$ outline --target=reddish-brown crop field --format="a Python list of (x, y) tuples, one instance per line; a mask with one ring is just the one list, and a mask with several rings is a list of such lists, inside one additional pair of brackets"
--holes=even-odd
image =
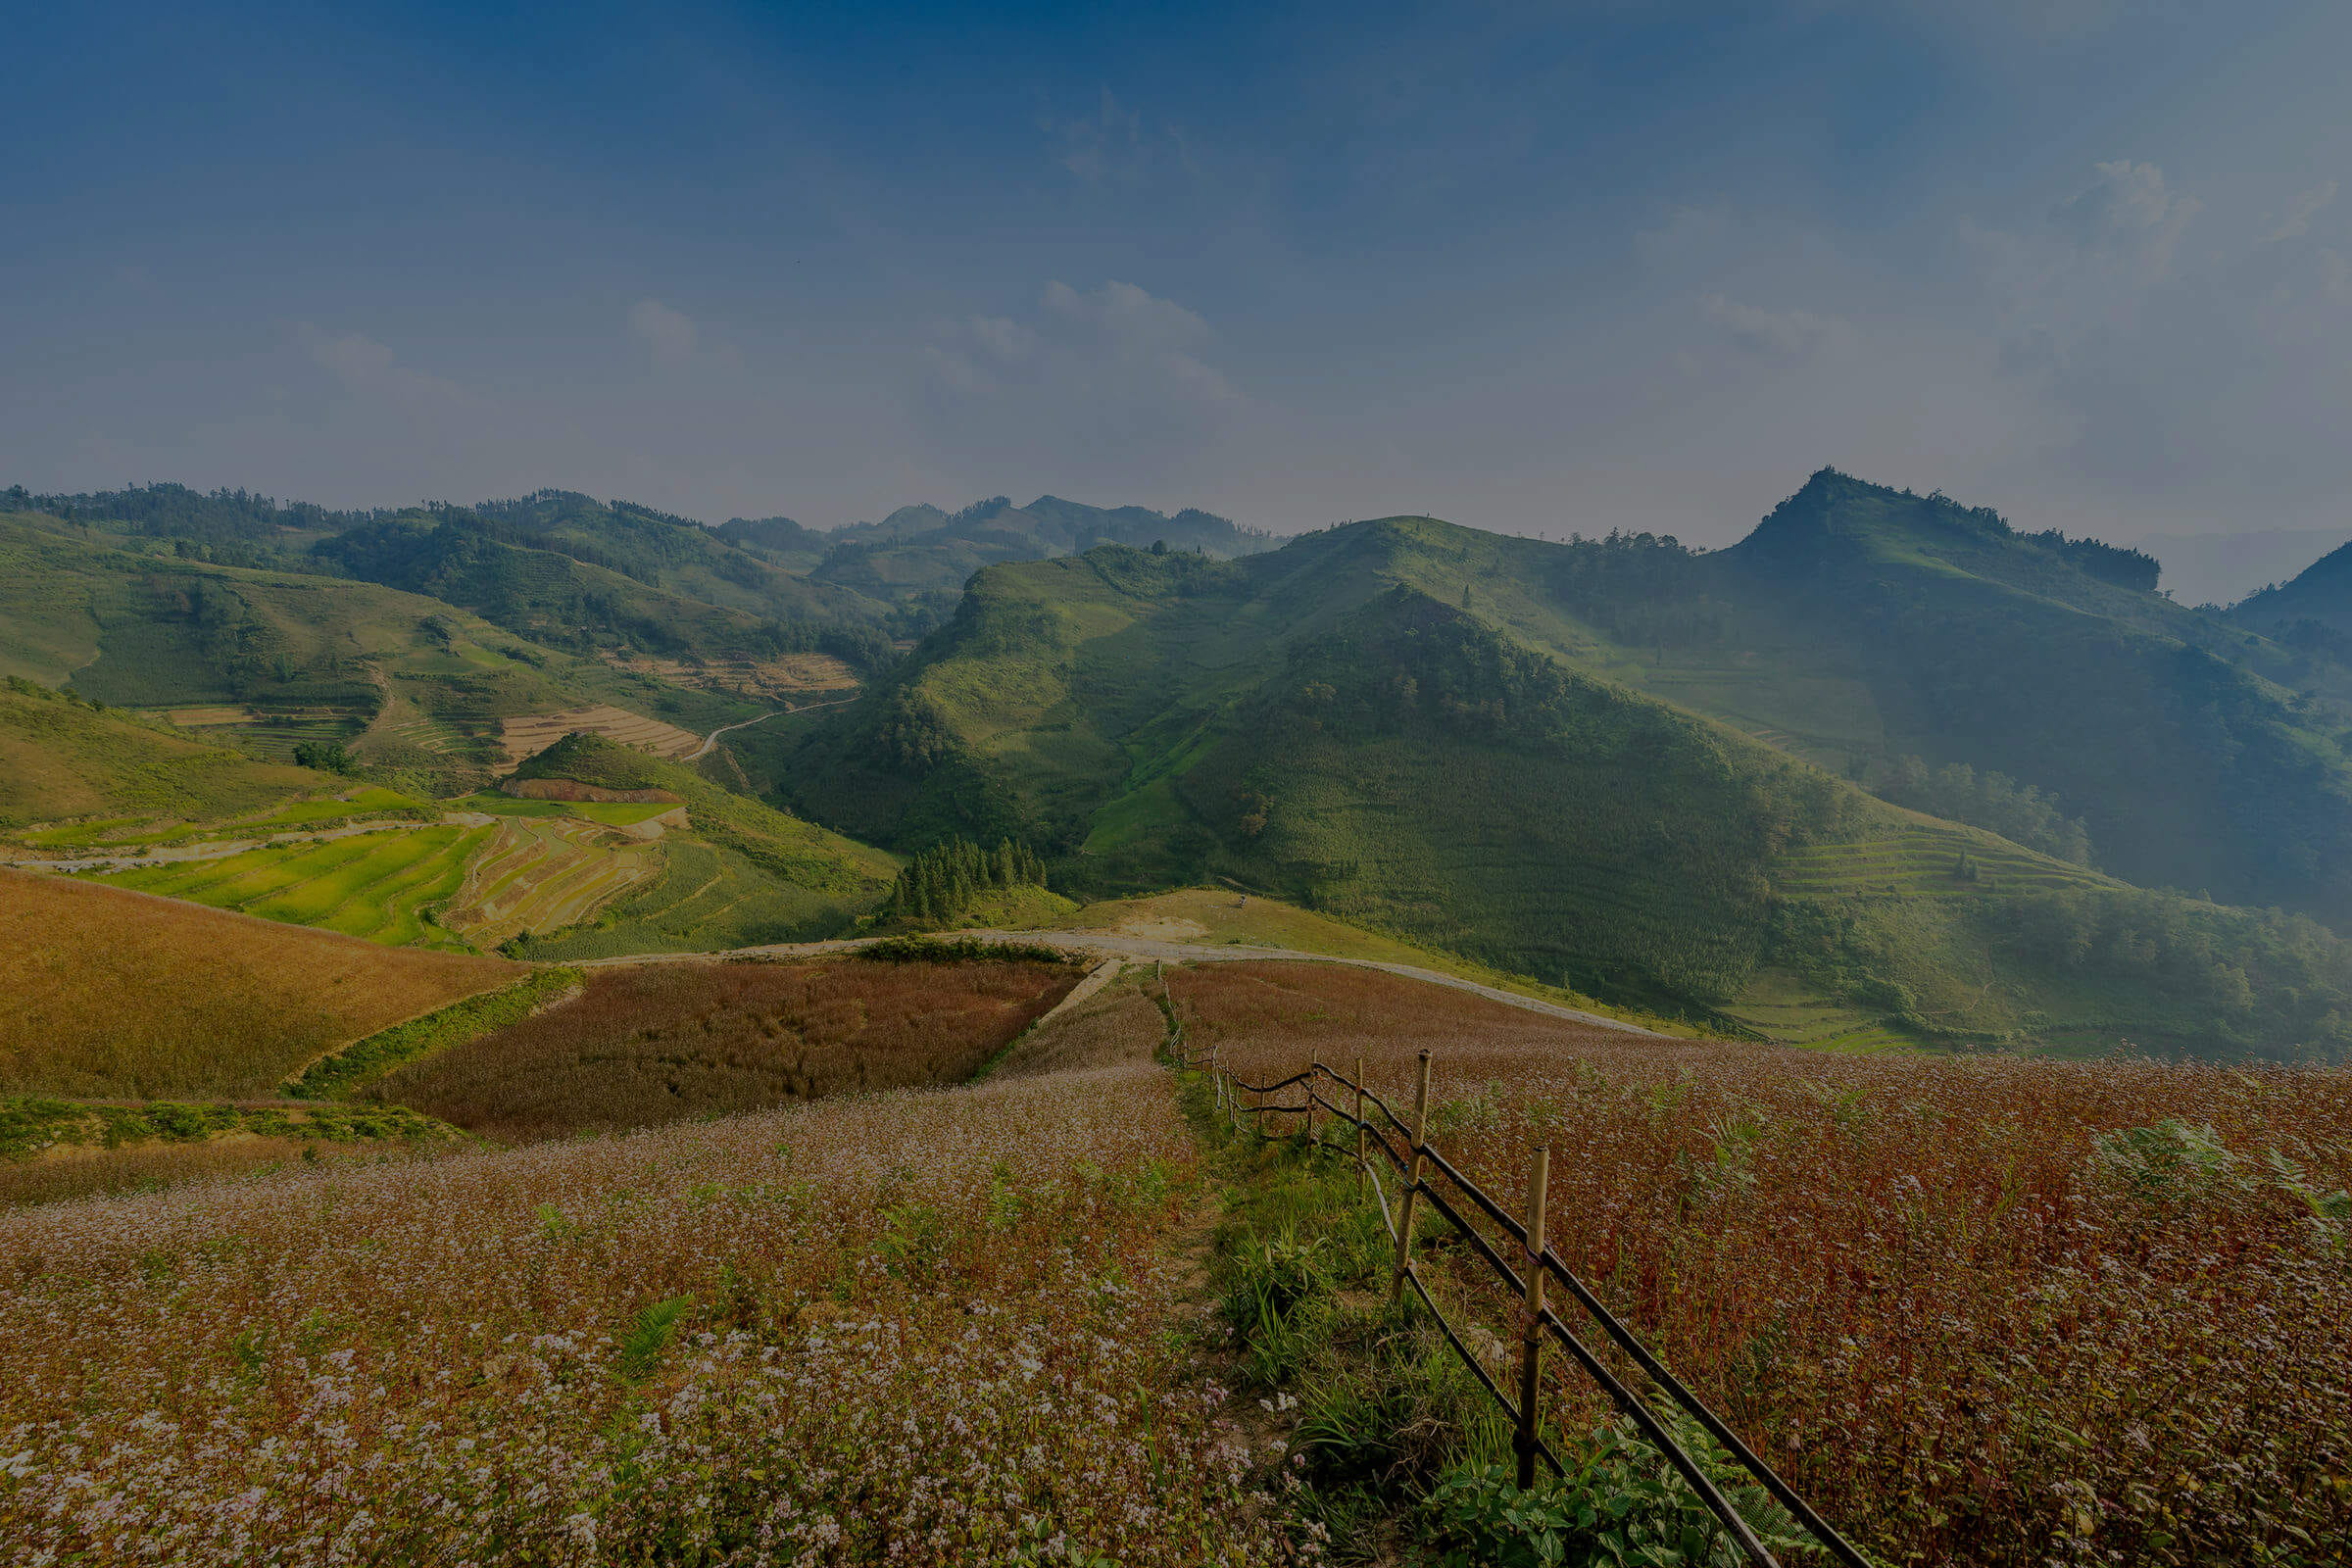
[(1158, 1068), (1142, 1065), (820, 1102), (700, 1125), (372, 1168), (281, 1171), (260, 1179), (0, 1213), (0, 1554), (13, 1563), (842, 1564), (1094, 1563), (1172, 1568), (1291, 1561), (1283, 1456), (1227, 1417), (1225, 1394), (1191, 1374), (1177, 1225), (1196, 1178), (1194, 1149)]
[(848, 959), (797, 963), (655, 963), (591, 969), (581, 996), (386, 1076), (371, 1093), (486, 1135), (513, 1140), (640, 1127), (696, 1115), (722, 1114), (849, 1093), (956, 1082), (969, 1077), (1072, 987), (1079, 973), (1069, 966), (1028, 962), (889, 963)]
[[(2313, 1563), (2344, 1561), (2352, 1515), (2352, 1079), (2342, 1072), (1983, 1057), (1838, 1056), (1771, 1047), (1648, 1039), (1586, 1027), (1368, 971), (1319, 965), (1228, 963), (1170, 973), (1195, 1045), (1265, 1082), (1320, 1057), (1344, 1068), (1361, 1052), (1377, 1088), (1403, 1110), (1419, 1050), (1436, 1054), (1436, 1146), (1509, 1207), (1520, 1203), (1532, 1145), (1554, 1145), (1546, 1227), (1563, 1258), (1852, 1538), (1890, 1561), (1939, 1564)], [(1605, 1416), (1599, 1394), (1555, 1365), (1552, 1406), (1571, 1436)]]
[(479, 992), (511, 983), (526, 972), (504, 960), (383, 947), (358, 939), (66, 878), (0, 869), (0, 1092), (145, 1098), (268, 1095), (311, 1061), (374, 1031)]

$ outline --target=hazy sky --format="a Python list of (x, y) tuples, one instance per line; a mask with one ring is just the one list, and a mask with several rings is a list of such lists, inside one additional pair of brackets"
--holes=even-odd
[(14, 18), (0, 185), (0, 481), (73, 490), (165, 477), (349, 505), (507, 495), (548, 484), (638, 499), (709, 519), (780, 513), (822, 525), (999, 493), (1205, 507), (1280, 530), (1408, 510), (1525, 532), (1643, 526), (1725, 543), (1822, 464), (2105, 536), (2334, 526), (2352, 514), (2350, 6), (1997, 0), (1043, 7), (219, 6), (29, 7)]

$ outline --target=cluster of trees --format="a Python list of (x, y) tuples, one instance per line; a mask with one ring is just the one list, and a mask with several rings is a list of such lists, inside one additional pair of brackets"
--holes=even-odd
[(1043, 886), (1046, 875), (1043, 862), (1027, 846), (1002, 838), (992, 851), (959, 836), (918, 853), (898, 874), (889, 897), (879, 912), (881, 918), (936, 925), (956, 920), (984, 893), (1026, 885)]
[(1934, 768), (1917, 756), (1901, 756), (1865, 782), (1872, 793), (1894, 804), (1994, 832), (2014, 842), (2078, 865), (2092, 865), (2090, 839), (2082, 820), (2067, 816), (2050, 796), (1991, 769), (1981, 772), (1962, 762)]
[(2156, 558), (2144, 552), (2086, 537), (2070, 539), (2062, 530), (2054, 529), (2018, 536), (2054, 554), (2084, 573), (2123, 587), (2147, 592), (2156, 591), (2162, 566)]
[(122, 524), (145, 536), (216, 543), (272, 543), (283, 528), (328, 532), (368, 520), (380, 514), (365, 512), (337, 512), (304, 502), (280, 503), (270, 496), (224, 487), (206, 494), (176, 483), (156, 483), (118, 490), (75, 494), (34, 494), (20, 484), (0, 493), (0, 504), (5, 510), (38, 512), (82, 525)]
[(356, 771), (358, 765), (345, 746), (338, 742), (329, 740), (304, 740), (293, 747), (293, 760), (299, 765), (318, 770), (348, 775)]
[(1985, 906), (2001, 944), (2023, 964), (2100, 980), (2131, 993), (2160, 998), (2183, 1010), (2183, 1032), (2268, 1057), (2313, 1054), (2341, 1061), (2352, 1043), (2352, 945), (2309, 918), (2273, 911), (2265, 913), (2220, 908), (2161, 893), (2132, 889), (2087, 889), (2028, 894)]

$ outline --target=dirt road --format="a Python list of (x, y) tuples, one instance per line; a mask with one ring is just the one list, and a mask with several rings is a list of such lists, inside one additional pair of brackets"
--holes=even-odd
[(714, 749), (720, 736), (734, 730), (750, 727), (781, 714), (805, 712), (818, 709), (841, 706), (858, 699), (853, 697), (775, 710), (755, 718), (715, 729), (707, 736), (699, 749), (681, 760), (687, 763), (699, 760)]
[[(1335, 956), (1302, 951), (1237, 944), (1204, 944), (1104, 933), (1056, 931), (1013, 932), (976, 930), (940, 934), (994, 943), (1044, 945), (1071, 953), (1168, 962), (1205, 962), (1266, 960), (1334, 963), (1380, 970), (1427, 983), (1468, 992), (1513, 1006), (1586, 1024), (1652, 1038), (1672, 1038), (1615, 1018), (1564, 1006), (1447, 974), (1398, 962)], [(710, 953), (674, 955), (655, 954), (579, 961), (585, 966), (670, 961), (708, 961), (738, 956), (809, 956), (851, 951), (879, 939), (867, 938), (802, 944), (782, 944)]]

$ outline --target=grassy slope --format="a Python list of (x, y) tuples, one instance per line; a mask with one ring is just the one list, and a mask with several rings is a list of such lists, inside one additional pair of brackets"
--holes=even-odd
[(523, 971), (499, 960), (387, 948), (375, 944), (64, 879), (0, 871), (0, 1092), (131, 1097), (267, 1095), (310, 1060), (368, 1033), (469, 994), (505, 984)]
[(467, 952), (467, 943), (433, 919), (460, 892), (469, 860), (489, 844), (493, 828), (440, 825), (364, 834), (301, 844), (268, 847), (215, 859), (162, 863), (106, 873), (99, 879), (113, 885), (389, 944)]
[(515, 777), (564, 777), (612, 789), (663, 789), (685, 800), (692, 837), (665, 839), (665, 869), (652, 884), (612, 905), (592, 928), (530, 947), (532, 956), (565, 957), (730, 947), (829, 935), (881, 901), (899, 867), (895, 857), (708, 782), (691, 768), (645, 756), (595, 736), (573, 735), (523, 762)]
[(99, 710), (57, 695), (0, 687), (0, 829), (79, 817), (163, 818), (199, 822), (270, 812), (308, 797), (348, 790), (348, 781), (301, 768), (270, 763), (190, 739), (125, 714)]
[(1999, 771), (2054, 794), (2068, 813), (2084, 817), (2102, 864), (2136, 882), (2211, 891), (2227, 902), (2296, 906), (2329, 919), (2352, 914), (2352, 769), (2336, 734), (2352, 718), (2344, 670), (2169, 601), (2080, 572), (2049, 551), (1949, 505), (1825, 473), (1812, 481), (1739, 546), (1698, 560), (1675, 602), (1713, 606), (1712, 638), (1609, 645), (1612, 674), (1653, 694), (1716, 716), (1837, 770), (1899, 752)]
[(1184, 888), (1165, 893), (1097, 901), (1065, 914), (1044, 914), (1020, 924), (1020, 929), (1118, 933), (1156, 940), (1275, 948), (1333, 956), (1410, 965), (1570, 1006), (1615, 1014), (1659, 1030), (1688, 1032), (1687, 1024), (1600, 1002), (1590, 996), (1464, 959), (1457, 955), (1419, 945), (1261, 895), (1243, 895), (1231, 889)]
[[(890, 843), (1011, 833), (1057, 852), (1069, 886), (1103, 895), (1224, 876), (1361, 924), (1613, 1001), (1862, 1045), (1880, 1020), (1975, 1035), (2132, 1035), (2194, 1048), (2210, 1034), (2284, 1050), (2339, 1028), (2326, 1018), (2352, 976), (2342, 945), (2180, 901), (2137, 906), (2122, 886), (1981, 832), (1890, 808), (1736, 729), (1639, 692), (1604, 673), (1622, 651), (1556, 602), (1561, 548), (1402, 517), (1313, 535), (1273, 554), (1229, 564), (1113, 549), (981, 572), (958, 614), (887, 688), (816, 730), (785, 770), (789, 793), (808, 813)], [(2109, 953), (2140, 952), (2151, 919), (2180, 953), (2221, 952), (2253, 975), (2273, 947), (2297, 951), (2268, 972), (2290, 1013), (2249, 1024), (2200, 991), (2088, 981)], [(2046, 962), (2026, 931), (2032, 901), (2070, 888), (2095, 903), (2067, 935), (2070, 968)], [(1779, 1015), (1806, 999), (1820, 1017), (1785, 1031)]]
[(102, 702), (130, 706), (232, 705), (257, 710), (264, 721), (220, 732), (281, 753), (309, 729), (348, 738), (363, 758), (431, 773), (480, 773), (503, 756), (495, 739), (503, 717), (555, 711), (604, 702), (702, 730), (757, 713), (757, 706), (616, 671), (599, 661), (540, 648), (453, 605), (369, 583), (300, 573), (223, 567), (127, 549), (49, 518), (0, 516), (0, 672), (72, 687)]
[[(762, 642), (762, 622), (787, 615), (858, 625), (879, 618), (883, 609), (844, 590), (810, 584), (704, 536), (701, 545), (731, 560), (681, 563), (668, 571), (646, 566), (644, 580), (614, 568), (629, 564), (598, 549), (578, 530), (548, 534), (536, 545), (504, 542), (462, 523), (417, 516), (368, 524), (324, 544), (320, 552), (356, 576), (461, 605), (514, 632), (553, 645), (571, 647), (591, 643), (710, 658), (774, 650)], [(566, 546), (614, 562), (574, 559)]]

